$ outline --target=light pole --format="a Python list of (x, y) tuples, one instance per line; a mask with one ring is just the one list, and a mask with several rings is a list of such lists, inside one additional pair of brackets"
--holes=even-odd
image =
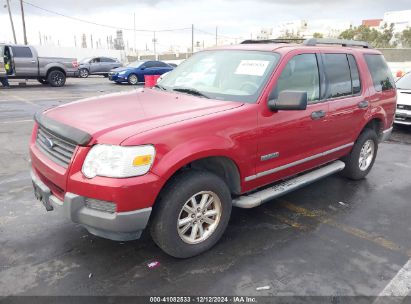
[(26, 45), (28, 44), (27, 39), (26, 30), (25, 17), (24, 13), (23, 0), (20, 0), (20, 4), (22, 17), (23, 30), (24, 38), (24, 44)]

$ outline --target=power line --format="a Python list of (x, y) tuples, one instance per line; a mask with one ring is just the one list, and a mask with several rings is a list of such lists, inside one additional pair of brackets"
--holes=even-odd
[[(103, 27), (119, 30), (129, 31), (142, 32), (148, 32), (152, 33), (154, 30), (144, 29), (125, 28), (94, 22), (75, 17), (70, 16), (54, 11), (44, 8), (26, 1), (22, 1), (26, 4), (37, 9), (53, 14), (70, 19), (80, 22)], [(165, 29), (155, 30), (156, 32), (162, 32), (177, 31), (190, 30), (191, 28), (187, 27), (189, 28), (185, 28)]]

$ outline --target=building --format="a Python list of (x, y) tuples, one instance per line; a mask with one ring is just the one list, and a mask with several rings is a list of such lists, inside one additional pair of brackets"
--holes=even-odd
[(362, 25), (365, 26), (376, 29), (379, 29), (382, 23), (383, 23), (383, 19), (368, 19), (366, 20), (362, 20)]

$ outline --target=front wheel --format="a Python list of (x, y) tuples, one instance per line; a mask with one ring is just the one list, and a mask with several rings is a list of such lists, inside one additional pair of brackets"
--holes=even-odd
[(224, 181), (219, 177), (211, 173), (204, 171), (197, 171), (193, 170), (184, 172), (173, 179), (165, 188), (156, 203), (150, 228), (153, 239), (158, 246), (169, 255), (178, 258), (187, 258), (200, 254), (214, 246), (223, 234), (226, 228), (230, 217), (232, 205), (230, 192)]
[(138, 82), (138, 78), (136, 74), (130, 74), (128, 77), (128, 83), (132, 85), (136, 85)]
[(346, 165), (345, 169), (342, 171), (343, 175), (351, 179), (356, 180), (362, 179), (366, 177), (372, 168), (376, 158), (378, 149), (378, 137), (375, 131), (371, 129), (366, 129), (361, 133), (356, 142), (350, 154), (346, 156), (343, 160)]
[(81, 78), (87, 78), (89, 75), (89, 71), (87, 69), (83, 68), (81, 70), (80, 68), (79, 75)]
[(64, 73), (62, 71), (58, 70), (51, 70), (53, 71), (49, 72), (47, 79), (47, 82), (53, 87), (60, 87), (64, 86), (66, 81), (66, 77)]

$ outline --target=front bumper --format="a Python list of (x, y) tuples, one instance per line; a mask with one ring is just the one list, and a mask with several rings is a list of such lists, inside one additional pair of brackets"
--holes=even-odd
[(395, 124), (410, 125), (411, 125), (411, 111), (407, 110), (399, 110), (397, 109), (394, 121)]
[(109, 80), (117, 82), (123, 82), (127, 81), (127, 76), (125, 75), (113, 74), (109, 74)]
[(36, 197), (42, 201), (48, 211), (58, 210), (65, 216), (75, 223), (83, 225), (90, 233), (100, 237), (118, 241), (125, 241), (138, 239), (147, 225), (151, 212), (152, 208), (147, 208), (134, 211), (110, 213), (89, 208), (85, 204), (85, 197), (77, 195), (73, 193), (66, 193), (64, 197), (64, 202), (52, 194), (51, 190), (44, 184), (36, 174), (32, 170), (31, 175)]
[(390, 127), (390, 128), (383, 131), (382, 132), (379, 139), (381, 143), (382, 142), (383, 142), (389, 139), (392, 133), (393, 129), (393, 127)]

